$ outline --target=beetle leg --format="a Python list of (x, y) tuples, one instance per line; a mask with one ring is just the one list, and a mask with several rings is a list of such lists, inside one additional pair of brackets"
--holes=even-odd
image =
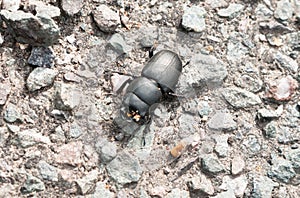
[(189, 61), (188, 60), (184, 66), (183, 64), (183, 68), (190, 64), (190, 60)]
[(150, 49), (149, 52), (149, 56), (151, 59), (154, 54), (154, 50), (155, 51), (158, 44), (156, 40)]

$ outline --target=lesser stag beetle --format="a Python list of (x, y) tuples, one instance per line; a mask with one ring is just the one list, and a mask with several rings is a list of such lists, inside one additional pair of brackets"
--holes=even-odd
[(169, 50), (162, 50), (154, 55), (148, 62), (145, 66), (142, 71), (141, 77), (134, 79), (129, 85), (127, 89), (124, 97), (123, 104), (126, 108), (128, 118), (129, 117), (138, 123), (143, 122), (149, 115), (149, 109), (152, 105), (161, 101), (164, 95), (167, 95), (171, 93), (174, 93), (176, 85), (183, 68), (181, 60), (177, 54)]

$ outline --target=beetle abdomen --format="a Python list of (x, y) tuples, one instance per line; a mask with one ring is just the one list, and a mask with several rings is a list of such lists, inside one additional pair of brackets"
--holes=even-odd
[(180, 59), (177, 54), (169, 50), (162, 50), (153, 56), (150, 60), (145, 66), (142, 71), (142, 76), (155, 80), (158, 83), (165, 93), (167, 93), (171, 91), (174, 92), (177, 83), (182, 70), (182, 63)]

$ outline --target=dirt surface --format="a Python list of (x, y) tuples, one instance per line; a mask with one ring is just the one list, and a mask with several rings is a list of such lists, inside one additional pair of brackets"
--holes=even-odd
[[(15, 1), (17, 9), (2, 0), (0, 41), (0, 114), (0, 197), (241, 197), (278, 197), (285, 198), (300, 197), (300, 155), (299, 140), (300, 136), (299, 65), (300, 34), (299, 30), (300, 4), (299, 0), (263, 1), (216, 1), (212, 0), (198, 1), (127, 1), (75, 0), (70, 4), (65, 0), (26, 1)], [(125, 89), (116, 90), (125, 82), (139, 76), (143, 67), (149, 59), (149, 52), (153, 48), (155, 53), (163, 49), (168, 49), (177, 53), (185, 66), (173, 97), (150, 108), (151, 119), (143, 126), (130, 121), (124, 121), (120, 113)], [(9, 20), (17, 15), (23, 20), (20, 26), (16, 20)], [(23, 14), (9, 16), (18, 10)], [(41, 21), (41, 25), (26, 21)], [(25, 12), (31, 15), (27, 20)]]

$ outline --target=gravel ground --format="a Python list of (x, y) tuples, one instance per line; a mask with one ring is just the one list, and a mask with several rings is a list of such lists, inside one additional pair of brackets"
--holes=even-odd
[[(244, 197), (265, 198), (272, 197), (289, 198), (300, 197), (300, 155), (299, 140), (300, 136), (299, 67), (300, 33), (299, 29), (300, 15), (300, 0), (290, 0), (231, 1), (225, 0), (134, 1), (72, 0), (45, 0), (41, 1), (27, 0), (0, 0), (0, 68), (0, 113), (0, 197), (173, 197), (216, 197), (221, 198)], [(139, 125), (133, 122), (124, 122), (120, 110), (126, 84), (134, 77), (140, 76), (142, 68), (149, 59), (149, 51), (152, 47), (156, 51), (168, 49), (178, 53), (185, 66), (178, 83), (175, 95), (172, 100), (165, 100), (151, 108), (151, 119), (147, 124)]]

